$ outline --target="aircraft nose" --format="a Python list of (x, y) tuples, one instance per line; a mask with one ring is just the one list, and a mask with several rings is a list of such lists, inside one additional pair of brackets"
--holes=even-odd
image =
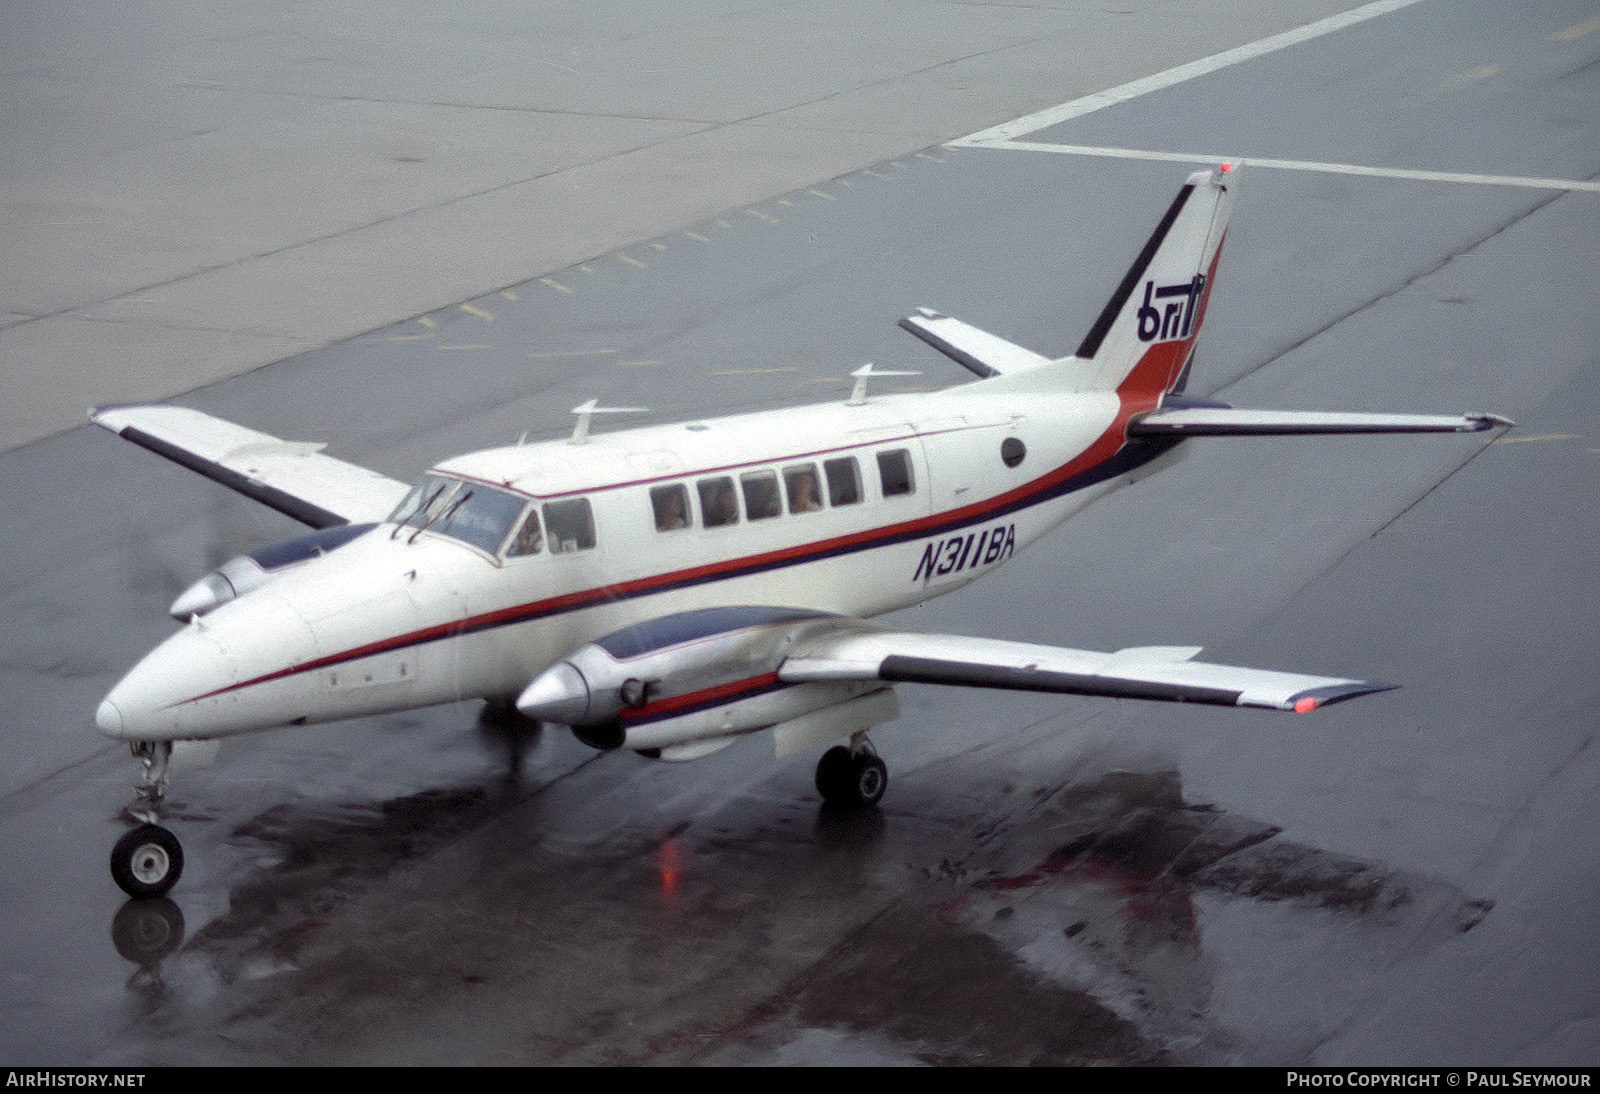
[(131, 669), (106, 695), (96, 712), (95, 721), (102, 733), (120, 740), (162, 740), (205, 735), (209, 708), (199, 709), (190, 701), (227, 686), (238, 678), (230, 657), (208, 636), (191, 626), (170, 637)]
[(101, 703), (96, 711), (95, 720), (98, 727), (103, 734), (116, 739), (122, 739), (124, 732), (124, 725), (121, 713), (116, 706), (108, 698)]

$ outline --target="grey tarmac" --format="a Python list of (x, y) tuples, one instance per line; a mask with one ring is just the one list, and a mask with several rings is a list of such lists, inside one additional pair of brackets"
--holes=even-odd
[[(1130, 1063), (1594, 1065), (1600, 978), (1594, 723), (1600, 311), (1592, 292), (1600, 194), (1246, 166), (1192, 388), (1246, 405), (1499, 412), (1521, 423), (1506, 435), (1195, 441), (1182, 464), (1103, 501), (985, 581), (903, 615), (905, 626), (1092, 647), (1195, 642), (1220, 661), (1393, 680), (1403, 688), (1303, 717), (906, 687), (902, 720), (874, 733), (892, 780), (880, 812), (838, 815), (817, 805), (808, 756), (776, 762), (760, 737), (688, 766), (592, 752), (558, 729), (531, 734), (466, 704), (232, 741), (177, 772), (173, 821), (191, 861), (170, 902), (124, 902), (104, 870), (135, 768), (92, 730), (92, 708), (117, 675), (172, 627), (163, 610), (176, 591), (229, 555), (297, 533), (298, 527), (84, 425), (0, 453), (4, 689), (12, 760), (0, 788), (1, 1060), (13, 1064), (358, 1063)], [(657, 420), (843, 397), (859, 364), (922, 370), (904, 388), (967, 382), (966, 374), (894, 328), (896, 317), (927, 304), (1047, 353), (1071, 350), (1189, 167), (1167, 161), (938, 143), (1175, 64), (1170, 8), (1124, 19), (1123, 71), (913, 140), (901, 148), (707, 209), (315, 339), (320, 348), (183, 392), (181, 401), (406, 477), (455, 451), (570, 430), (567, 409), (587, 399), (649, 407)], [(1424, 0), (1390, 14), (1027, 134), (1033, 143), (1592, 180), (1600, 173), (1600, 19), (1585, 4)], [(1282, 25), (1228, 35), (1221, 49), (1327, 14), (1283, 7)]]

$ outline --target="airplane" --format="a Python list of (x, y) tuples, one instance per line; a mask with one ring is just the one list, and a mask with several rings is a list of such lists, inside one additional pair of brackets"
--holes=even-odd
[(1147, 646), (1104, 652), (885, 628), (870, 619), (942, 595), (989, 573), (1083, 506), (1176, 460), (1191, 437), (1408, 432), (1475, 432), (1513, 424), (1491, 413), (1445, 415), (1242, 409), (1184, 394), (1237, 188), (1237, 172), (1225, 164), (1190, 174), (1075, 352), (1053, 359), (926, 308), (900, 325), (977, 375), (974, 381), (933, 392), (868, 395), (873, 366), (858, 369), (848, 399), (828, 404), (590, 434), (592, 416), (616, 409), (585, 402), (569, 438), (511, 445), (445, 460), (409, 485), (324, 454), (322, 444), (290, 442), (175, 405), (114, 405), (91, 410), (93, 422), (312, 527), (311, 534), (230, 561), (181, 594), (171, 611), (184, 624), (115, 684), (95, 714), (100, 731), (128, 744), (143, 767), (125, 834), (111, 854), (112, 877), (132, 898), (164, 895), (182, 873), (182, 846), (159, 822), (173, 744), (479, 698), (538, 722), (569, 726), (585, 744), (674, 762), (704, 757), (755, 731), (770, 731), (779, 757), (825, 745), (814, 780), (825, 802), (873, 808), (889, 781), (867, 731), (899, 716), (894, 684), (908, 682), (1305, 711), (1389, 688), (1389, 684), (1198, 662), (1199, 646)]

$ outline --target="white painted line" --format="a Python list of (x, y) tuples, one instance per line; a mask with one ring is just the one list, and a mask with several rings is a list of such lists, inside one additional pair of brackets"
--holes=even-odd
[(948, 143), (946, 147), (985, 146), (994, 141), (1007, 141), (1218, 70), (1405, 8), (1419, 0), (1376, 0), (1361, 7), (1276, 35), (1029, 115)]
[(1436, 182), (1472, 184), (1600, 193), (1600, 181), (1461, 173), (1389, 168), (1350, 164), (1162, 151), (1096, 146), (1072, 145), (1022, 141), (985, 142), (983, 148), (1210, 165), (1226, 161), (1235, 165), (1323, 173)]

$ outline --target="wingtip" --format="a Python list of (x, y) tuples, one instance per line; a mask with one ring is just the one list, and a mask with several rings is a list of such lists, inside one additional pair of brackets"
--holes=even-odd
[(90, 407), (88, 411), (88, 420), (93, 423), (116, 432), (120, 432), (120, 427), (104, 420), (108, 415), (112, 415), (120, 411), (142, 407), (150, 404), (130, 402), (120, 403), (101, 404)]
[(1312, 688), (1295, 694), (1286, 701), (1285, 708), (1296, 713), (1306, 713), (1319, 708), (1366, 695), (1397, 689), (1399, 685), (1374, 681), (1353, 681), (1346, 683)]

